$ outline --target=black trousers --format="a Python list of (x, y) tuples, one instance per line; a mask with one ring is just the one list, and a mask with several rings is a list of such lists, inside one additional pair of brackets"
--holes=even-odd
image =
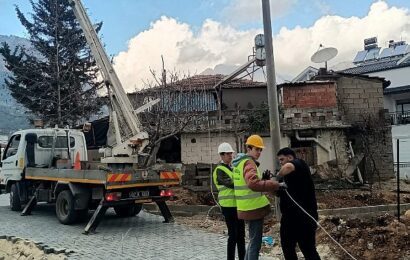
[(225, 220), (228, 230), (227, 256), (227, 260), (235, 260), (235, 250), (237, 246), (238, 252), (238, 259), (243, 260), (245, 256), (245, 224), (243, 220), (238, 219), (237, 214), (237, 207), (221, 207)]
[(298, 245), (306, 260), (320, 260), (320, 257), (316, 249), (315, 240), (316, 231), (317, 225), (312, 219), (303, 218), (294, 218), (283, 215), (281, 219), (281, 225), (280, 229), (281, 243), (283, 253), (286, 260), (294, 260), (298, 259), (296, 252), (296, 245)]

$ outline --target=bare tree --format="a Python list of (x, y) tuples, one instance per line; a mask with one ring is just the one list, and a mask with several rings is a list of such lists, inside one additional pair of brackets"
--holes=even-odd
[(196, 124), (204, 121), (209, 110), (209, 105), (211, 94), (204, 81), (203, 85), (192, 77), (185, 75), (181, 78), (179, 73), (173, 72), (167, 72), (164, 68), (159, 76), (155, 71), (150, 70), (154, 80), (150, 83), (146, 83), (146, 88), (136, 94), (136, 107), (157, 99), (161, 101), (147, 110), (139, 114), (140, 118), (145, 130), (150, 135), (150, 142), (145, 150), (149, 155), (145, 161), (145, 166), (151, 165), (156, 162), (156, 157), (162, 141), (168, 138), (174, 137), (175, 138), (186, 129), (195, 127)]

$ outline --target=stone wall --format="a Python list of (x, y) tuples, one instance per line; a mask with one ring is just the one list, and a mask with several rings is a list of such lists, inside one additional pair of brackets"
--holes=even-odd
[[(236, 143), (234, 134), (230, 132), (212, 132), (210, 133), (183, 133), (181, 136), (181, 159), (182, 163), (186, 164), (207, 163), (217, 163), (220, 159), (220, 158), (217, 152), (217, 149), (220, 143), (224, 142), (228, 142), (232, 146), (235, 151), (237, 151)], [(243, 137), (238, 139), (243, 140)], [(244, 147), (241, 144), (240, 147)]]
[(368, 79), (357, 77), (342, 77), (337, 80), (337, 89), (339, 108), (345, 114), (346, 118), (354, 127), (350, 134), (349, 138), (359, 140), (355, 148), (365, 153), (365, 162), (366, 178), (370, 181), (376, 181), (379, 173), (382, 180), (394, 177), (391, 126), (384, 113), (383, 92), (382, 80), (376, 79)]
[(344, 114), (349, 122), (357, 123), (363, 121), (363, 116), (366, 114), (370, 114), (378, 117), (380, 112), (384, 109), (383, 92), (382, 82), (378, 80), (363, 79), (354, 77), (342, 77), (337, 80), (337, 90), (338, 104), (340, 109)]

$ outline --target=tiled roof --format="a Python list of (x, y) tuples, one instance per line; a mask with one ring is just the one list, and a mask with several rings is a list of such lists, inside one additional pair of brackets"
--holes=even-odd
[[(196, 89), (213, 90), (213, 87), (225, 77), (225, 75), (217, 74), (219, 75), (197, 75), (187, 78), (178, 81), (167, 86), (170, 88), (174, 87), (178, 89)], [(262, 82), (258, 82), (247, 79), (234, 79), (227, 83), (222, 83), (222, 89), (246, 88), (266, 87), (266, 83)], [(162, 88), (162, 86), (158, 86), (147, 90), (153, 90)]]
[(358, 74), (362, 74), (375, 72), (388, 70), (393, 69), (410, 66), (410, 62), (406, 62), (402, 63), (399, 65), (397, 65), (397, 59), (395, 60), (389, 60), (382, 62), (381, 61), (373, 63), (365, 64), (359, 66), (346, 69), (341, 71), (341, 72), (345, 73)]

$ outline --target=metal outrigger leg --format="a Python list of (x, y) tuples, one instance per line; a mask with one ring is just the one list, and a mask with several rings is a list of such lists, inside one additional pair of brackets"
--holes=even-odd
[(83, 234), (84, 234), (88, 235), (90, 232), (95, 233), (96, 228), (97, 228), (105, 214), (108, 208), (108, 206), (104, 205), (104, 199), (102, 199), (99, 205), (95, 211), (92, 217), (85, 228)]
[(158, 206), (161, 213), (164, 218), (164, 223), (173, 223), (174, 221), (174, 219), (165, 201), (156, 201), (156, 203)]
[(37, 202), (36, 196), (34, 195), (33, 195), (27, 204), (24, 208), (20, 215), (23, 216), (31, 215), (31, 212), (32, 210), (35, 206)]

